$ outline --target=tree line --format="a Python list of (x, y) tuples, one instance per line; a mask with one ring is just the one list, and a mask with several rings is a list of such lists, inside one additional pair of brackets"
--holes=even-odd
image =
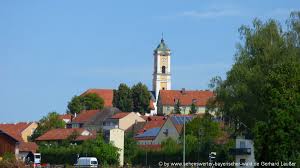
[(210, 104), (210, 108), (216, 110), (223, 116), (226, 123), (232, 125), (237, 132), (243, 125), (254, 138), (255, 154), (256, 161), (292, 161), (300, 163), (300, 147), (299, 143), (300, 137), (300, 12), (293, 12), (290, 17), (286, 22), (286, 27), (282, 27), (280, 23), (272, 19), (264, 22), (258, 19), (254, 20), (252, 26), (242, 26), (239, 30), (242, 42), (238, 45), (234, 63), (231, 69), (227, 73), (227, 77), (224, 81), (219, 77), (213, 78), (210, 86), (214, 89), (216, 97)]

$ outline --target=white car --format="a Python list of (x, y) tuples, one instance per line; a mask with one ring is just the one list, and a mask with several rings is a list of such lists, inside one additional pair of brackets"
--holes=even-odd
[(74, 166), (77, 168), (92, 167), (98, 167), (98, 162), (97, 158), (93, 157), (82, 157), (78, 158), (77, 162)]

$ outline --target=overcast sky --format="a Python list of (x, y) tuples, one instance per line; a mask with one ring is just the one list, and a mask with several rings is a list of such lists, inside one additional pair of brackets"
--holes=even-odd
[(166, 43), (172, 51), (171, 71), (172, 75), (172, 89), (207, 89), (211, 78), (218, 75), (224, 79), (233, 62), (233, 58), (236, 51), (235, 45), (240, 41), (238, 29), (242, 24), (249, 26), (255, 17), (265, 20), (269, 18), (274, 18), (281, 22), (288, 18), (290, 12), (300, 8), (300, 2), (295, 0), (276, 1), (272, 0), (233, 1), (191, 0), (159, 0), (143, 1), (139, 0), (131, 1), (102, 1), (52, 0), (38, 1), (28, 0), (26, 1), (0, 1), (0, 122), (9, 122), (38, 120), (49, 112), (54, 111), (64, 114), (68, 102), (72, 96), (77, 95), (90, 88), (116, 88), (121, 82), (126, 83), (130, 86), (140, 81), (144, 83), (151, 89), (153, 66), (153, 51), (160, 41), (162, 32)]

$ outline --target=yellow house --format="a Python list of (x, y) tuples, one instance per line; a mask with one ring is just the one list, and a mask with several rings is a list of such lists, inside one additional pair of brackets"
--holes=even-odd
[(132, 126), (136, 123), (141, 122), (145, 122), (145, 119), (142, 118), (139, 113), (131, 112), (121, 112), (114, 115), (105, 121), (104, 121), (103, 125), (103, 129), (107, 130), (113, 128), (119, 128), (123, 130), (126, 130)]

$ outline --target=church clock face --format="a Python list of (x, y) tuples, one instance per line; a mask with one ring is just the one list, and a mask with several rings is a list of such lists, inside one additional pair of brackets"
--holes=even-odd
[(165, 63), (166, 63), (167, 59), (168, 58), (162, 58), (162, 62)]

